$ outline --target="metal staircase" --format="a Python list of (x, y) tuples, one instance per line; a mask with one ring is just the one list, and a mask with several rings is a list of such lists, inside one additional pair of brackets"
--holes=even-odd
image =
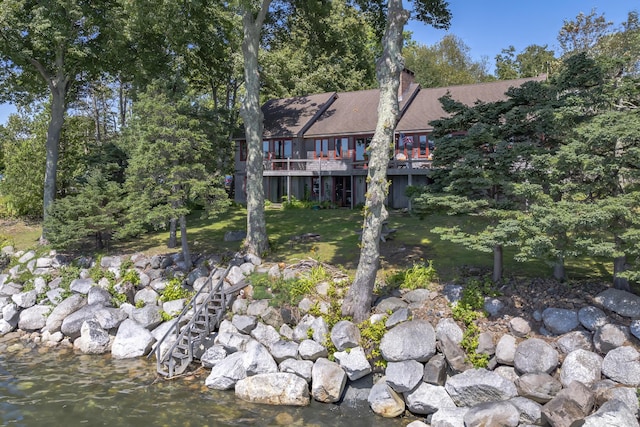
[(205, 340), (210, 337), (212, 333), (216, 331), (228, 307), (228, 303), (233, 299), (233, 294), (247, 285), (241, 284), (225, 290), (223, 286), (226, 277), (231, 267), (231, 264), (217, 280), (214, 287), (213, 279), (218, 269), (213, 270), (204, 286), (200, 289), (184, 308), (180, 314), (174, 321), (173, 325), (157, 343), (154, 350), (150, 355), (155, 354), (157, 362), (157, 373), (165, 377), (170, 378), (180, 375), (185, 372), (195, 357), (196, 351)]

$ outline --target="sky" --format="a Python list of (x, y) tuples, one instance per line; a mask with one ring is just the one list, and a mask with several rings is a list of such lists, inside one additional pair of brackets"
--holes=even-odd
[[(487, 58), (492, 73), (495, 57), (512, 44), (518, 53), (531, 44), (546, 45), (552, 50), (559, 52), (557, 36), (565, 20), (574, 20), (579, 13), (589, 14), (594, 8), (598, 14), (602, 14), (617, 27), (627, 18), (628, 12), (634, 10), (640, 11), (640, 0), (455, 0), (448, 0), (452, 14), (451, 28), (447, 31), (434, 29), (421, 23), (412, 21), (407, 25), (406, 29), (413, 32), (413, 40), (424, 45), (432, 45), (438, 42), (448, 33), (458, 36), (470, 48), (469, 55), (476, 60)], [(5, 124), (9, 115), (16, 110), (9, 104), (0, 104), (0, 124)]]

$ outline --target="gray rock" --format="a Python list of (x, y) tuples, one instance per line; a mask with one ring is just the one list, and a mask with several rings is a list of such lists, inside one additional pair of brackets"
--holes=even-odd
[(111, 306), (112, 297), (110, 293), (106, 290), (96, 286), (92, 286), (89, 290), (87, 294), (87, 303), (91, 305), (91, 304), (95, 304), (105, 306)]
[(602, 373), (607, 377), (621, 384), (628, 386), (636, 387), (640, 386), (640, 353), (634, 348), (630, 346), (623, 346), (609, 351), (604, 358), (602, 365)]
[(311, 329), (311, 325), (315, 319), (315, 317), (311, 315), (307, 314), (301, 319), (295, 327), (293, 333), (293, 339), (299, 342), (303, 340), (308, 339), (309, 335), (309, 330)]
[(506, 427), (515, 427), (519, 425), (520, 413), (518, 409), (511, 403), (507, 401), (491, 402), (478, 404), (467, 411), (464, 417), (464, 422), (467, 427), (497, 426)]
[(420, 305), (438, 295), (438, 294), (431, 291), (427, 289), (420, 288), (420, 289), (411, 290), (403, 295), (403, 299), (411, 304), (416, 304)]
[(462, 294), (464, 289), (464, 287), (460, 285), (453, 285), (449, 284), (444, 286), (442, 293), (449, 303), (454, 304), (458, 302), (462, 298)]
[(3, 306), (1, 311), (2, 319), (9, 323), (14, 327), (16, 327), (18, 323), (20, 312), (21, 311), (15, 303), (10, 303)]
[(625, 403), (632, 413), (637, 414), (639, 409), (639, 403), (636, 388), (632, 387), (624, 387), (617, 383), (611, 380), (602, 380), (591, 386), (591, 390), (594, 391), (596, 408), (601, 406), (606, 402), (616, 399)]
[(215, 344), (219, 344), (223, 346), (227, 352), (232, 353), (240, 351), (244, 351), (248, 342), (252, 339), (247, 335), (231, 332), (226, 332), (220, 331), (215, 339)]
[(327, 403), (333, 403), (339, 401), (341, 397), (347, 381), (347, 376), (343, 369), (336, 363), (324, 358), (319, 358), (314, 364), (312, 371), (311, 394), (316, 401)]
[(612, 288), (608, 288), (595, 297), (595, 302), (602, 305), (607, 309), (615, 312), (624, 317), (636, 318), (640, 318), (640, 296), (638, 296), (629, 292)]
[(327, 338), (329, 337), (329, 329), (327, 323), (323, 317), (317, 317), (311, 324), (311, 329), (313, 332), (312, 339), (318, 343), (321, 344), (325, 343)]
[[(82, 294), (73, 294), (57, 305), (51, 312), (46, 321), (46, 330), (52, 333), (59, 331), (65, 318), (78, 310), (82, 307), (87, 304), (87, 300)], [(80, 323), (80, 328), (82, 324)]]
[(52, 267), (53, 262), (53, 258), (49, 257), (42, 257), (36, 259), (36, 263), (35, 267), (38, 268), (43, 268), (47, 269)]
[(152, 305), (148, 305), (141, 308), (135, 308), (132, 312), (130, 317), (144, 327), (149, 330), (151, 330), (158, 326), (162, 321), (162, 317), (160, 313), (161, 309), (160, 307)]
[(578, 312), (578, 319), (582, 326), (590, 331), (594, 331), (598, 328), (604, 326), (608, 321), (607, 315), (600, 309), (594, 306), (587, 306), (581, 308)]
[(542, 339), (532, 338), (521, 343), (517, 346), (514, 358), (514, 365), (517, 371), (524, 373), (534, 373), (538, 372), (551, 373), (557, 368), (559, 359), (558, 352)]
[(464, 422), (464, 417), (469, 408), (465, 407), (460, 408), (443, 408), (436, 412), (431, 418), (431, 427), (465, 427)]
[(280, 327), (279, 331), (280, 335), (284, 338), (288, 340), (293, 340), (293, 330), (288, 324), (284, 324)]
[(30, 290), (32, 291), (22, 292), (11, 295), (12, 300), (18, 307), (25, 308), (33, 307), (36, 303), (37, 295), (37, 290)]
[(438, 385), (443, 386), (445, 383), (447, 373), (446, 371), (447, 367), (445, 359), (442, 354), (436, 354), (425, 364), (423, 374), (422, 380), (426, 383), (434, 385)]
[[(186, 303), (186, 299), (182, 298), (183, 299), (178, 299), (164, 302), (162, 305), (162, 311), (163, 311), (171, 316), (178, 316), (182, 312), (184, 308)], [(155, 305), (151, 305), (152, 307)]]
[(439, 344), (440, 349), (453, 373), (459, 373), (474, 368), (467, 360), (466, 354), (459, 344), (454, 343), (447, 335), (442, 335)]
[(292, 341), (279, 340), (271, 345), (269, 349), (274, 359), (279, 363), (286, 359), (293, 358), (297, 358), (298, 354), (298, 350), (299, 344)]
[(110, 338), (108, 332), (103, 329), (99, 324), (99, 323), (93, 320), (89, 320), (84, 322), (81, 328), (81, 336), (74, 341), (74, 347), (83, 353), (88, 354), (101, 354), (105, 353), (109, 350)]
[(629, 327), (630, 333), (635, 337), (639, 339), (640, 339), (640, 320), (636, 320), (632, 321)]
[(483, 305), (484, 310), (490, 315), (488, 316), (497, 317), (504, 308), (504, 303), (500, 299), (493, 297), (485, 297)]
[(381, 341), (380, 348), (381, 353), (385, 360), (392, 362), (407, 360), (416, 360), (420, 362), (426, 361), (436, 353), (435, 332), (431, 324), (424, 320), (413, 320), (398, 325), (386, 332)]
[(161, 293), (165, 290), (169, 283), (168, 279), (161, 277), (157, 277), (159, 278), (152, 279), (149, 285), (155, 291), (160, 294)]
[(574, 381), (579, 381), (585, 385), (590, 386), (601, 379), (601, 373), (603, 358), (595, 353), (579, 349), (568, 354), (563, 362), (560, 374), (560, 380), (563, 386), (567, 386)]
[(344, 408), (367, 412), (370, 408), (367, 400), (373, 386), (373, 375), (369, 375), (354, 381), (348, 381), (341, 401), (340, 406)]
[(142, 289), (137, 292), (134, 297), (134, 303), (138, 304), (139, 301), (142, 301), (144, 305), (157, 305), (160, 294), (156, 290), (151, 287), (147, 287)]
[(559, 393), (562, 388), (562, 384), (557, 380), (548, 374), (544, 373), (529, 373), (523, 375), (515, 380), (515, 384), (519, 395), (540, 403), (545, 403), (551, 400)]
[(194, 284), (197, 279), (201, 278), (205, 278), (209, 276), (209, 270), (205, 266), (201, 265), (190, 272), (187, 276), (186, 281), (187, 285), (192, 286), (192, 288)]
[(593, 343), (595, 348), (599, 353), (606, 354), (610, 351), (616, 348), (629, 344), (630, 335), (628, 327), (622, 325), (612, 324), (608, 324), (596, 329), (593, 338)]
[(236, 266), (232, 266), (227, 275), (225, 279), (231, 286), (234, 286), (239, 284), (245, 280), (245, 275), (240, 267)]
[(408, 361), (394, 362), (388, 362), (385, 372), (388, 385), (397, 392), (400, 393), (410, 392), (412, 390), (421, 382), (424, 371), (424, 367), (421, 363), (414, 360), (406, 360)]
[(435, 328), (436, 336), (437, 341), (441, 341), (443, 336), (446, 336), (452, 341), (456, 344), (460, 344), (462, 340), (463, 336), (463, 331), (453, 319), (449, 318), (441, 318), (438, 322)]
[(358, 346), (361, 338), (360, 332), (357, 326), (349, 320), (341, 320), (335, 324), (331, 331), (331, 340), (338, 351), (343, 351), (349, 348), (353, 348)]
[(594, 414), (587, 416), (584, 420), (583, 427), (600, 427), (604, 426), (611, 427), (637, 427), (640, 425), (636, 416), (633, 411), (629, 409), (625, 403), (617, 399), (615, 399), (604, 403)]
[(261, 315), (261, 318), (264, 323), (271, 326), (275, 328), (279, 328), (285, 322), (282, 313), (284, 310), (269, 306)]
[(278, 372), (278, 366), (266, 347), (257, 341), (251, 339), (247, 344), (243, 356), (243, 363), (247, 376), (261, 374)]
[(244, 256), (244, 260), (248, 263), (250, 263), (256, 266), (260, 266), (262, 263), (262, 259), (258, 256), (254, 254), (247, 254)]
[(324, 358), (328, 356), (328, 352), (326, 348), (320, 344), (315, 341), (307, 339), (301, 342), (298, 348), (298, 352), (301, 358), (305, 360), (310, 360), (314, 361), (320, 358)]
[(542, 312), (543, 321), (545, 328), (555, 335), (561, 335), (576, 329), (579, 325), (577, 311), (558, 308), (547, 308)]
[(492, 357), (495, 353), (494, 335), (489, 331), (485, 331), (480, 333), (478, 337), (478, 346), (475, 352), (481, 354), (486, 354)]
[(397, 417), (403, 414), (405, 410), (405, 403), (401, 396), (388, 386), (384, 377), (382, 377), (371, 389), (367, 400), (374, 413), (386, 418), (392, 418)]
[(563, 335), (556, 340), (556, 345), (559, 351), (564, 354), (567, 354), (579, 349), (590, 351), (594, 350), (591, 334), (586, 331), (574, 331)]
[(60, 331), (65, 335), (73, 339), (75, 339), (80, 336), (81, 328), (83, 323), (88, 320), (95, 320), (95, 313), (104, 308), (100, 305), (84, 305), (63, 319), (60, 329)]
[(260, 374), (242, 379), (237, 382), (235, 386), (235, 393), (236, 397), (249, 402), (273, 405), (305, 406), (310, 403), (309, 390), (306, 382), (301, 378), (294, 374), (286, 373), (270, 373), (266, 374)]
[(281, 273), (278, 265), (276, 264), (274, 264), (268, 271), (268, 277), (273, 278), (279, 279), (281, 277)]
[(125, 312), (120, 309), (109, 307), (103, 307), (95, 311), (94, 315), (94, 319), (99, 323), (101, 327), (107, 330), (118, 328), (123, 321), (129, 317)]
[(54, 306), (59, 304), (64, 298), (65, 290), (60, 288), (55, 288), (47, 291), (46, 294), (47, 300)]
[(238, 315), (245, 315), (249, 304), (249, 300), (242, 298), (237, 298), (233, 301), (232, 308), (232, 313)]
[(246, 315), (257, 317), (261, 317), (264, 312), (268, 309), (269, 305), (269, 300), (265, 299), (260, 300), (255, 300), (250, 302), (247, 307)]
[(74, 292), (82, 294), (87, 295), (89, 291), (96, 283), (90, 278), (82, 278), (80, 279), (75, 279), (71, 282), (70, 286), (70, 290)]
[(122, 258), (119, 256), (105, 256), (101, 258), (100, 262), (100, 266), (104, 269), (109, 269), (113, 268), (118, 269), (121, 267), (122, 263)]
[(494, 369), (494, 372), (500, 375), (506, 379), (515, 383), (515, 382), (519, 377), (519, 376), (516, 372), (514, 367), (510, 366), (499, 366)]
[(258, 321), (255, 316), (235, 315), (231, 320), (231, 322), (238, 330), (244, 334), (248, 334), (255, 328), (258, 323)]
[(286, 372), (294, 374), (304, 379), (308, 383), (310, 383), (312, 379), (312, 371), (314, 364), (312, 361), (306, 360), (290, 359), (286, 359), (280, 363), (279, 368), (279, 372)]
[(513, 366), (517, 346), (517, 342), (515, 337), (507, 334), (504, 334), (499, 340), (496, 346), (495, 354), (497, 362), (501, 364)]
[(411, 312), (409, 308), (403, 307), (393, 312), (388, 318), (385, 323), (386, 328), (391, 328), (396, 325), (403, 322), (408, 321), (411, 317)]
[[(428, 415), (436, 412), (443, 408), (455, 408), (456, 406), (454, 402), (446, 391), (444, 387), (425, 383), (420, 383), (416, 388), (411, 391), (405, 393), (404, 395), (407, 408), (414, 414)], [(389, 383), (388, 378), (386, 383)]]
[(251, 331), (249, 335), (269, 349), (274, 343), (279, 342), (281, 338), (278, 332), (274, 327), (270, 325), (266, 325), (262, 323), (258, 322), (255, 327)]
[(542, 414), (542, 405), (530, 399), (523, 397), (516, 397), (509, 400), (508, 402), (512, 404), (517, 408), (520, 413), (519, 422), (520, 424), (529, 425), (543, 425)]
[(593, 396), (585, 386), (578, 382), (574, 382), (569, 387), (562, 390), (551, 400), (545, 404), (542, 408), (543, 421), (553, 426), (564, 427), (568, 427), (581, 420), (590, 413), (594, 400)]
[(521, 317), (513, 317), (509, 322), (509, 329), (512, 334), (517, 337), (523, 338), (531, 333), (531, 326), (529, 322)]
[(453, 376), (445, 383), (445, 388), (457, 406), (474, 406), (480, 403), (502, 400), (506, 400), (516, 396), (517, 392), (515, 385), (503, 377), (491, 371), (483, 369), (472, 369)]
[(229, 231), (225, 232), (224, 237), (224, 241), (227, 242), (232, 242), (241, 241), (245, 239), (246, 237), (246, 231), (236, 230), (234, 231)]
[(401, 298), (390, 296), (392, 297), (385, 297), (379, 300), (373, 308), (373, 312), (383, 314), (392, 313), (398, 310), (403, 308), (407, 308), (407, 303)]
[(7, 282), (1, 285), (0, 286), (0, 295), (10, 296), (16, 294), (20, 293), (22, 290), (22, 286), (16, 283), (12, 282)]
[(24, 264), (31, 260), (35, 258), (36, 254), (35, 251), (31, 250), (19, 257), (18, 261), (20, 264)]
[(130, 319), (126, 319), (120, 324), (111, 348), (112, 357), (118, 359), (133, 358), (146, 355), (150, 350), (155, 340), (150, 332), (145, 327), (134, 320)]
[(17, 325), (13, 325), (3, 319), (0, 319), (0, 337), (5, 335), (11, 332), (16, 329)]
[(45, 325), (47, 316), (51, 309), (49, 306), (43, 305), (35, 305), (25, 309), (20, 312), (18, 323), (18, 328), (24, 331), (33, 331), (42, 329)]
[(348, 376), (349, 380), (354, 381), (359, 379), (367, 375), (373, 371), (370, 364), (366, 357), (364, 350), (360, 347), (355, 347), (339, 352), (335, 352), (334, 356), (336, 360)]
[(243, 352), (235, 352), (218, 362), (212, 369), (205, 381), (205, 385), (210, 388), (218, 390), (227, 390), (233, 388), (239, 380), (243, 379), (247, 376), (243, 361)]

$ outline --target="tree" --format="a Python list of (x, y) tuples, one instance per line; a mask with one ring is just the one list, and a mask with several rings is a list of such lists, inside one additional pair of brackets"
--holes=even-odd
[(534, 77), (546, 73), (550, 73), (556, 62), (553, 51), (548, 49), (547, 45), (529, 45), (520, 53), (516, 55), (514, 46), (510, 46), (506, 49), (502, 50), (501, 54), (497, 55), (495, 59), (496, 76), (501, 80), (515, 79), (519, 78)]
[(205, 207), (208, 213), (214, 215), (226, 207), (229, 201), (223, 186), (223, 177), (208, 167), (212, 159), (211, 148), (197, 121), (184, 114), (163, 94), (152, 91), (141, 95), (134, 108), (134, 114), (125, 138), (125, 150), (129, 155), (129, 163), (126, 173), (125, 187), (132, 210), (130, 214), (130, 221), (134, 223), (140, 220), (157, 228), (164, 228), (172, 219), (180, 223), (181, 244), (184, 261), (187, 267), (192, 265), (187, 236), (187, 217), (196, 203)]
[(583, 52), (588, 53), (593, 51), (604, 37), (610, 33), (613, 23), (606, 20), (604, 14), (598, 15), (595, 9), (591, 9), (593, 10), (587, 15), (581, 12), (574, 20), (565, 20), (557, 38), (564, 55), (569, 55)]
[(469, 54), (470, 48), (458, 37), (454, 35), (445, 35), (441, 41), (431, 46), (425, 46), (417, 44), (410, 45), (405, 51), (406, 67), (414, 72), (416, 81), (423, 87), (442, 87), (456, 85), (477, 83), (494, 80), (487, 70), (487, 60), (475, 61)]
[[(367, 180), (368, 188), (366, 197), (360, 255), (355, 277), (344, 299), (342, 310), (343, 315), (350, 316), (358, 323), (368, 317), (370, 311), (376, 275), (379, 267), (379, 248), (382, 225), (388, 214), (384, 205), (384, 201), (388, 193), (388, 182), (386, 178), (386, 172), (390, 156), (389, 148), (392, 144), (399, 113), (398, 102), (398, 91), (400, 74), (404, 66), (402, 56), (403, 28), (410, 16), (410, 12), (404, 9), (401, 0), (389, 0), (386, 5), (387, 20), (384, 35), (382, 40), (383, 52), (376, 65), (377, 77), (380, 88), (380, 97), (378, 107), (378, 119), (375, 132), (370, 145), (371, 149)], [(450, 21), (450, 14), (445, 1), (435, 0), (431, 1), (415, 1), (414, 7), (416, 18), (437, 28), (447, 28)]]
[[(50, 97), (50, 119), (47, 132), (43, 203), (45, 217), (49, 206), (56, 197), (56, 178), (59, 150), (59, 142), (67, 106), (74, 84), (80, 76), (86, 76), (102, 69), (109, 58), (107, 54), (117, 33), (108, 31), (119, 27), (115, 18), (121, 10), (116, 0), (104, 0), (87, 2), (56, 0), (47, 1), (35, 0), (4, 0), (0, 5), (0, 77), (1, 99), (19, 103), (46, 95)], [(42, 237), (46, 237), (45, 229)]]
[(243, 35), (242, 48), (244, 64), (245, 96), (242, 102), (240, 113), (244, 123), (245, 135), (247, 143), (247, 158), (246, 162), (247, 178), (246, 188), (247, 196), (247, 236), (245, 242), (245, 250), (249, 253), (261, 256), (269, 249), (266, 230), (266, 220), (264, 206), (263, 172), (262, 168), (264, 155), (262, 150), (263, 120), (263, 115), (260, 104), (260, 79), (258, 65), (258, 58), (261, 30), (272, 0), (262, 0), (260, 5), (256, 10), (248, 0), (241, 3), (241, 8), (243, 27)]

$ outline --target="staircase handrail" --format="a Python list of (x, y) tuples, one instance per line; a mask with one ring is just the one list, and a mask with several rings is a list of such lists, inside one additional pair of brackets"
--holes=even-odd
[[(154, 353), (156, 354), (157, 363), (158, 365), (164, 362), (165, 358), (171, 355), (179, 343), (182, 336), (189, 330), (189, 326), (197, 317), (200, 312), (207, 304), (217, 290), (221, 288), (227, 275), (233, 265), (229, 265), (223, 274), (218, 280), (218, 282), (214, 288), (209, 292), (209, 295), (205, 301), (201, 304), (199, 309), (195, 311), (191, 319), (184, 329), (180, 333), (180, 321), (192, 307), (195, 308), (197, 298), (203, 290), (207, 288), (212, 282), (212, 278), (217, 269), (212, 270), (205, 284), (200, 288), (189, 302), (183, 309), (176, 319), (174, 324), (156, 344), (155, 351), (148, 354), (147, 359)], [(164, 341), (174, 330), (175, 327), (176, 340), (173, 344), (164, 354), (160, 355), (161, 345)]]

